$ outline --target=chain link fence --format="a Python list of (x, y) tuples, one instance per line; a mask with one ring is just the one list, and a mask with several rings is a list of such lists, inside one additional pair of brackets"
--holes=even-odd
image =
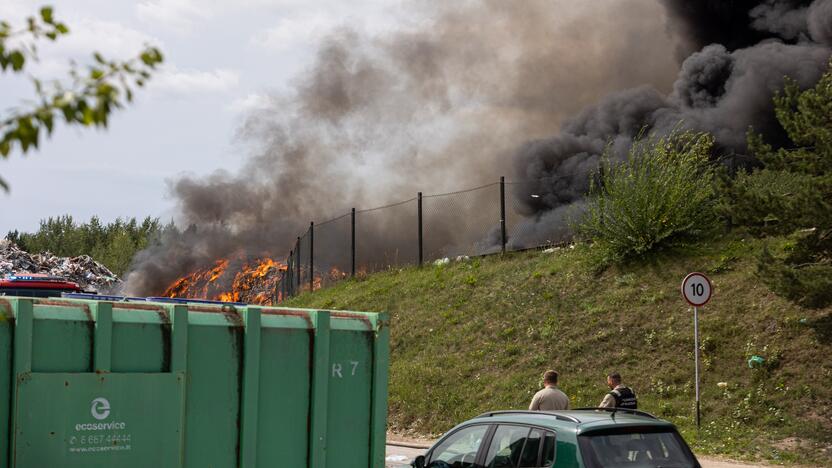
[(501, 217), (500, 198), (500, 183), (495, 183), (452, 193), (422, 196), (422, 215), (424, 260), (429, 261), (449, 257), (482, 255), (501, 251), (500, 222)]
[(314, 262), (314, 269), (315, 275), (320, 281), (320, 286), (324, 287), (350, 276), (351, 272), (351, 214), (348, 213), (319, 224), (314, 224), (315, 255)]
[(276, 296), (279, 300), (332, 284), (344, 279), (403, 266), (416, 265), (459, 256), (476, 256), (548, 246), (563, 241), (565, 228), (548, 229), (548, 221), (535, 213), (544, 212), (549, 216), (551, 211), (539, 209), (543, 201), (537, 192), (545, 181), (520, 181), (506, 182), (502, 177), (499, 182), (450, 193), (422, 195), (376, 208), (350, 211), (323, 222), (310, 224), (309, 229), (298, 238), (286, 261), (286, 268), (277, 286)]

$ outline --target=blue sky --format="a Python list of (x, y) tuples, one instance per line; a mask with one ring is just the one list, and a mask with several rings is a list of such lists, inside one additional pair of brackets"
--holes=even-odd
[[(71, 33), (55, 44), (44, 44), (40, 50), (40, 62), (29, 70), (42, 78), (64, 76), (71, 58), (83, 65), (95, 50), (112, 59), (134, 57), (146, 43), (162, 48), (166, 64), (131, 106), (115, 114), (107, 131), (61, 127), (35, 151), (23, 156), (17, 151), (0, 163), (0, 173), (11, 185), (11, 194), (0, 194), (0, 236), (10, 229), (35, 230), (40, 219), (69, 213), (82, 221), (95, 214), (108, 221), (120, 216), (160, 216), (165, 222), (175, 216), (173, 202), (168, 196), (168, 182), (183, 174), (206, 174), (218, 169), (237, 170), (248, 151), (235, 134), (246, 112), (266, 104), (270, 97), (292, 86), (292, 78), (309, 65), (319, 40), (340, 24), (371, 32), (384, 30), (397, 20), (394, 0), (270, 0), (52, 0), (56, 17), (70, 26)], [(34, 95), (28, 80), (4, 75), (0, 103), (1, 115)], [(5, 0), (0, 5), (0, 18), (19, 24), (40, 7), (39, 1)]]

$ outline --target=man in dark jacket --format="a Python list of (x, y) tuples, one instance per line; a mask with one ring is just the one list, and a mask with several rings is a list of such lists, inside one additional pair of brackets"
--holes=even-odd
[(637, 409), (637, 398), (633, 390), (623, 385), (621, 377), (618, 372), (613, 372), (607, 376), (607, 384), (611, 391), (606, 394), (599, 407), (615, 407), (627, 409)]

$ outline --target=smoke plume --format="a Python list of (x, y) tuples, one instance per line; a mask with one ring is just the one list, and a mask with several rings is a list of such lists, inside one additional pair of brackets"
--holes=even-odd
[[(518, 245), (528, 245), (549, 238), (552, 232), (562, 228), (562, 217), (551, 217), (553, 210), (563, 212), (570, 206), (580, 209), (592, 174), (610, 143), (608, 155), (613, 161), (625, 158), (634, 138), (644, 129), (657, 134), (667, 134), (681, 124), (684, 128), (709, 132), (715, 136), (718, 154), (732, 167), (754, 163), (747, 155), (746, 137), (749, 127), (765, 135), (768, 141), (781, 145), (788, 145), (787, 137), (775, 119), (772, 96), (783, 87), (785, 77), (792, 77), (802, 87), (812, 86), (826, 70), (831, 53), (827, 39), (830, 24), (829, 1), (697, 2), (663, 0), (674, 25), (686, 33), (685, 47), (704, 46), (683, 61), (671, 93), (667, 95), (650, 86), (612, 93), (565, 122), (556, 136), (526, 144), (515, 160), (517, 172), (525, 178), (539, 180), (520, 186), (517, 199), (526, 201), (524, 211), (528, 216), (523, 236), (511, 240)], [(721, 42), (704, 45), (715, 38)], [(718, 15), (716, 21), (708, 21), (713, 15)], [(720, 24), (732, 28), (716, 28)]]
[[(830, 55), (830, 1), (772, 1), (600, 0), (593, 2), (530, 0), (522, 1), (419, 1), (408, 26), (394, 33), (372, 37), (346, 27), (332, 32), (308, 70), (297, 77), (291, 92), (271, 96), (269, 107), (250, 114), (238, 136), (253, 151), (239, 173), (219, 171), (205, 178), (184, 177), (170, 184), (186, 231), (168, 234), (160, 244), (138, 254), (127, 280), (130, 294), (158, 293), (180, 276), (242, 251), (246, 256), (283, 256), (309, 223), (349, 211), (410, 198), (418, 191), (437, 193), (493, 181), (504, 173), (529, 182), (516, 185), (517, 213), (527, 220), (511, 241), (515, 246), (568, 235), (563, 219), (571, 209), (580, 208), (589, 177), (608, 143), (620, 159), (644, 124), (654, 131), (666, 131), (682, 121), (687, 127), (714, 132), (721, 150), (742, 159), (748, 126), (783, 139), (773, 117), (771, 98), (787, 74), (806, 87), (818, 79)], [(415, 235), (403, 215), (378, 219), (360, 238), (379, 252), (398, 251), (396, 244)], [(469, 241), (450, 230), (440, 235), (447, 245)]]

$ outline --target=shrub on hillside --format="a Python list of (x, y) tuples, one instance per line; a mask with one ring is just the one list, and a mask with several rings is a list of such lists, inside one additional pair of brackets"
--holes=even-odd
[(681, 245), (712, 232), (717, 224), (714, 208), (715, 196), (715, 172), (708, 160), (715, 141), (710, 134), (676, 131), (667, 136), (653, 137), (637, 140), (632, 147), (626, 161), (614, 164), (605, 161), (591, 187), (586, 213), (575, 227), (579, 235), (593, 241), (606, 262), (617, 262), (662, 248)]

